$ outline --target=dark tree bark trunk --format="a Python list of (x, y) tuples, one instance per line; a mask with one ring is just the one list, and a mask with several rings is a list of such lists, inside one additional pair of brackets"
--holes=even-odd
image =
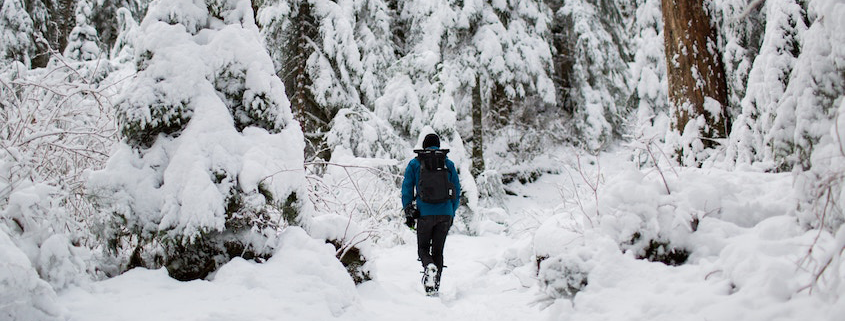
[(324, 114), (318, 105), (311, 90), (312, 82), (307, 70), (307, 59), (317, 50), (313, 46), (319, 42), (319, 27), (311, 12), (311, 4), (306, 1), (295, 1), (291, 16), (292, 22), (289, 32), (285, 35), (285, 45), (287, 54), (280, 71), (280, 77), (284, 82), (286, 92), (290, 98), (292, 112), (301, 125), (307, 141), (305, 155), (307, 160), (319, 157), (327, 160), (331, 152), (324, 148), (324, 133), (327, 129), (330, 116)]
[[(678, 132), (683, 132), (689, 121), (703, 115), (707, 123), (701, 130), (702, 142), (706, 148), (717, 145), (714, 139), (726, 137), (729, 129), (729, 121), (726, 110), (727, 100), (727, 89), (724, 69), (716, 44), (715, 34), (712, 29), (708, 15), (701, 0), (662, 0), (662, 5), (664, 24), (664, 35), (670, 103), (673, 109), (675, 122), (674, 127)], [(705, 108), (706, 98), (711, 98), (720, 105), (717, 110), (710, 102), (711, 108)]]
[(471, 173), (473, 177), (477, 177), (484, 171), (485, 167), (483, 156), (483, 124), (482, 120), (484, 103), (482, 101), (482, 96), (481, 91), (483, 90), (480, 81), (480, 77), (476, 76), (476, 86), (472, 90), (472, 110), (473, 134), (472, 157), (472, 168)]

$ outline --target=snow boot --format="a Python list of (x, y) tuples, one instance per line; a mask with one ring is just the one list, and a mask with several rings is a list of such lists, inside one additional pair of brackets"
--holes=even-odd
[(423, 277), (422, 282), (424, 286), (425, 290), (427, 296), (437, 296), (438, 292), (439, 285), (438, 268), (433, 264), (428, 264), (423, 273)]

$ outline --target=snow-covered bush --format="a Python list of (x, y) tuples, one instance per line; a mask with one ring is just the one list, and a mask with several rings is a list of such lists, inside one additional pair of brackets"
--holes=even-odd
[(506, 192), (502, 181), (503, 181), (502, 175), (498, 172), (494, 170), (488, 170), (481, 173), (476, 179), (479, 192), (480, 203), (484, 206), (491, 207), (506, 208), (504, 201)]
[(571, 226), (571, 221), (566, 220), (559, 217), (554, 217), (547, 220), (537, 229), (532, 243), (536, 265), (536, 272), (539, 283), (546, 295), (551, 299), (564, 298), (571, 298), (588, 284), (589, 264), (583, 255), (584, 238), (583, 231)]
[(585, 258), (576, 254), (566, 253), (561, 255), (549, 258), (542, 261), (539, 266), (538, 278), (546, 294), (552, 298), (571, 298), (588, 285), (589, 268), (588, 263), (589, 258)]
[(372, 249), (373, 245), (372, 241), (373, 230), (364, 230), (353, 221), (353, 217), (345, 217), (334, 214), (326, 214), (314, 218), (308, 227), (309, 235), (318, 239), (323, 239), (337, 250), (335, 255), (344, 266), (352, 279), (357, 284), (371, 280), (373, 267), (369, 262), (372, 257)]
[(56, 294), (51, 286), (40, 278), (31, 264), (29, 259), (8, 236), (5, 226), (0, 226), (0, 289), (0, 300), (3, 304), (0, 314), (3, 319), (12, 320), (62, 320), (62, 310), (57, 303)]
[[(782, 214), (781, 209), (791, 207), (796, 200), (791, 184), (791, 176), (786, 174), (777, 175), (751, 172), (729, 172), (712, 169), (706, 171), (688, 168), (667, 171), (662, 175), (654, 170), (646, 172), (630, 168), (609, 180), (599, 191), (599, 229), (612, 237), (622, 250), (629, 250), (638, 257), (661, 261), (668, 264), (682, 263), (688, 254), (691, 260), (701, 255), (713, 255), (714, 248), (700, 245), (693, 241), (700, 224), (705, 219), (713, 218), (743, 227), (750, 227), (767, 218)], [(747, 186), (760, 186), (752, 189)]]
[(0, 69), (0, 123), (4, 123), (0, 130), (0, 218), (11, 239), (29, 258), (31, 266), (38, 271), (39, 275), (57, 290), (86, 279), (85, 273), (92, 269), (87, 247), (96, 247), (90, 237), (88, 223), (95, 215), (90, 203), (86, 202), (83, 185), (86, 170), (103, 165), (109, 150), (115, 141), (113, 120), (108, 100), (114, 89), (112, 80), (101, 80), (111, 72), (106, 61), (68, 62), (55, 56), (55, 63), (43, 69), (27, 70), (19, 61)]
[[(401, 233), (404, 215), (401, 210), (400, 193), (401, 175), (394, 174), (404, 169), (404, 165), (390, 158), (366, 158), (354, 156), (350, 150), (337, 146), (331, 156), (332, 163), (319, 162), (308, 165), (309, 173), (308, 179), (309, 197), (314, 205), (316, 213), (323, 214), (341, 215), (348, 222), (338, 231), (329, 229), (330, 235), (326, 236), (327, 240), (336, 239), (346, 243), (354, 238), (353, 244), (365, 238), (369, 242), (383, 242), (391, 245), (404, 242)], [(346, 228), (348, 226), (360, 226), (360, 228)], [(317, 235), (322, 235), (328, 232), (321, 232)]]
[(293, 119), (283, 85), (274, 72), (272, 61), (262, 46), (250, 3), (242, 0), (201, 2), (182, 0), (154, 2), (132, 41), (138, 73), (130, 82), (118, 101), (117, 111), (121, 131), (127, 140), (116, 148), (104, 170), (92, 173), (88, 186), (99, 209), (105, 216), (97, 231), (126, 269), (129, 252), (138, 253), (132, 263), (150, 267), (166, 266), (171, 275), (179, 279), (202, 278), (232, 257), (256, 258), (272, 256), (275, 236), (280, 226), (303, 222), (308, 201), (304, 193), (303, 137), (299, 124)]
[(606, 256), (621, 256), (611, 237), (588, 227), (580, 225), (567, 214), (558, 214), (544, 221), (537, 230), (532, 241), (535, 262), (534, 267), (534, 272), (545, 297), (552, 300), (562, 298), (571, 299), (578, 293), (588, 286), (591, 272), (595, 269), (596, 265), (607, 261)]
[[(657, 238), (643, 239), (639, 232), (635, 232), (627, 243), (620, 244), (623, 249), (632, 251), (637, 259), (644, 259), (653, 262), (660, 262), (672, 266), (676, 266), (685, 264), (690, 254), (686, 248), (676, 246), (667, 240)], [(693, 221), (692, 224), (698, 224), (697, 221)]]

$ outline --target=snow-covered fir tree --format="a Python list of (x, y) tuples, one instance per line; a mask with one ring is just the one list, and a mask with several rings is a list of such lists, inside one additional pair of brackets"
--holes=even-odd
[(79, 0), (75, 10), (76, 25), (69, 34), (68, 43), (64, 51), (64, 56), (73, 60), (88, 61), (96, 59), (100, 56), (101, 52), (98, 44), (99, 40), (97, 35), (97, 31), (90, 23), (90, 17), (92, 13), (92, 3), (87, 0)]
[[(460, 69), (455, 71), (462, 84), (459, 117), (463, 118), (480, 108), (483, 129), (480, 134), (490, 136), (494, 139), (490, 145), (507, 145), (508, 149), (493, 150), (502, 158), (519, 154), (535, 155), (544, 138), (538, 133), (554, 126), (554, 119), (563, 116), (556, 112), (555, 90), (552, 78), (552, 51), (543, 36), (549, 31), (550, 11), (542, 2), (523, 1), (521, 2), (477, 2), (472, 6), (465, 6), (461, 13), (467, 16), (467, 26), (458, 25), (455, 35), (467, 34), (467, 39), (447, 48), (448, 59), (453, 59)], [(477, 132), (463, 134), (472, 141), (472, 147), (476, 149), (483, 139)], [(477, 95), (478, 103), (467, 91)], [(473, 168), (480, 173), (486, 168)], [(465, 101), (469, 98), (473, 100), (471, 105)]]
[(624, 28), (620, 26), (623, 18), (620, 6), (625, 4), (609, 1), (557, 1), (550, 4), (554, 11), (555, 23), (554, 30), (559, 30), (554, 39), (556, 50), (555, 54), (567, 57), (557, 67), (558, 78), (559, 102), (571, 114), (572, 122), (571, 127), (578, 143), (582, 144), (586, 149), (596, 151), (601, 149), (621, 136), (628, 111), (627, 101), (631, 93), (626, 58), (629, 54), (628, 43)]
[(799, 35), (800, 50), (782, 96), (778, 100), (771, 129), (768, 133), (767, 140), (771, 142), (776, 165), (779, 169), (787, 171), (794, 168), (809, 169), (811, 165), (810, 157), (816, 147), (820, 145), (822, 138), (828, 135), (840, 101), (845, 93), (845, 66), (843, 53), (840, 47), (835, 45), (837, 24), (828, 26), (831, 14), (828, 10), (835, 5), (822, 0), (809, 5), (807, 17), (810, 22), (807, 30)]
[[(331, 128), (330, 123), (342, 108), (360, 108), (365, 99), (371, 101), (382, 87), (375, 75), (385, 68), (385, 61), (391, 57), (378, 57), (384, 54), (391, 54), (392, 50), (384, 40), (390, 36), (388, 32), (386, 7), (382, 1), (281, 1), (266, 1), (259, 10), (259, 21), (280, 75), (290, 96), (294, 113), (302, 125), (310, 144), (306, 153), (309, 158), (318, 157), (326, 160), (331, 153), (331, 147), (326, 144), (326, 134)], [(367, 55), (367, 71), (361, 56), (362, 52)], [(363, 99), (359, 88), (364, 88)]]
[(636, 12), (633, 19), (631, 34), (633, 34), (633, 47), (636, 48), (631, 66), (632, 75), (635, 80), (633, 98), (636, 103), (634, 107), (637, 116), (632, 128), (631, 135), (636, 138), (649, 142), (661, 142), (665, 141), (670, 122), (669, 116), (668, 91), (664, 46), (663, 27), (663, 20), (659, 0), (641, 0), (636, 2)]
[(799, 1), (789, 0), (768, 1), (760, 7), (761, 14), (766, 17), (765, 30), (759, 52), (755, 57), (753, 66), (750, 70), (745, 95), (741, 101), (741, 114), (736, 117), (727, 149), (727, 159), (741, 165), (759, 164), (766, 168), (776, 167), (771, 140), (767, 137), (772, 128), (778, 103), (781, 98), (788, 83), (798, 55), (801, 51), (801, 38), (806, 29), (806, 14)]
[(31, 57), (35, 54), (35, 49), (33, 35), (33, 21), (27, 12), (21, 0), (4, 0), (0, 9), (0, 41), (0, 51), (3, 61), (14, 60), (19, 61), (28, 66), (31, 62)]
[(146, 9), (152, 0), (90, 0), (93, 5), (89, 19), (90, 24), (97, 30), (100, 40), (105, 48), (113, 48), (118, 40), (122, 24), (121, 19), (124, 19), (125, 13), (120, 13), (121, 9), (127, 11), (130, 15), (136, 19), (140, 19), (144, 17), (146, 13)]
[(760, 51), (763, 33), (765, 14), (760, 3), (751, 3), (745, 0), (720, 0), (707, 3), (712, 25), (717, 32), (718, 46), (724, 66), (727, 88), (728, 117), (735, 119), (741, 112), (740, 101), (746, 94), (746, 90), (750, 69), (755, 58)]
[(306, 203), (302, 168), (304, 140), (299, 125), (293, 118), (282, 82), (275, 75), (271, 59), (262, 46), (249, 1), (233, 0), (189, 1), (154, 1), (132, 42), (138, 72), (118, 102), (117, 111), (121, 131), (125, 138), (104, 169), (93, 174), (88, 184), (104, 217), (98, 233), (118, 258), (122, 269), (135, 266), (165, 266), (174, 278), (193, 279), (203, 277), (233, 257), (257, 258), (271, 256), (277, 228), (282, 224), (297, 224), (305, 219), (301, 209)]
[(109, 58), (121, 63), (134, 60), (134, 49), (132, 46), (132, 40), (136, 33), (137, 32), (138, 24), (129, 10), (124, 8), (122, 8), (117, 10), (116, 17), (118, 23), (116, 28), (118, 33), (109, 54)]

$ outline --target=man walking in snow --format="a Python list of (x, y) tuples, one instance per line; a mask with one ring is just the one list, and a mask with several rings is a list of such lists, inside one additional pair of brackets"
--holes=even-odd
[[(416, 211), (418, 209), (417, 235), (418, 255), (424, 269), (423, 284), (428, 295), (434, 295), (438, 294), (443, 265), (443, 250), (448, 232), (453, 222), (455, 213), (460, 203), (460, 182), (454, 163), (446, 157), (448, 149), (440, 149), (440, 139), (438, 135), (432, 133), (425, 136), (422, 146), (423, 150), (415, 150), (417, 157), (411, 160), (406, 168), (402, 185), (402, 204), (405, 212), (407, 225), (413, 229), (415, 223)], [(416, 209), (412, 204), (416, 200)]]

